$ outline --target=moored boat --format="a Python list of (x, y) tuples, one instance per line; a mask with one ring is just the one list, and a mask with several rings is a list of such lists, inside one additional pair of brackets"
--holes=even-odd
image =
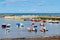
[(49, 21), (49, 23), (58, 23), (60, 22), (56, 20), (54, 21)]
[(10, 24), (8, 24), (4, 23), (2, 24), (2, 28), (8, 28), (12, 25)]
[(31, 19), (32, 22), (40, 22), (42, 20), (38, 19)]
[(59, 21), (52, 21), (52, 23), (59, 23)]
[(1, 27), (4, 28), (6, 28), (6, 24), (4, 22)]

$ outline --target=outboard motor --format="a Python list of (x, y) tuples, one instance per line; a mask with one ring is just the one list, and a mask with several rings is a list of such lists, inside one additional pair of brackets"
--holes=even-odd
[(18, 28), (20, 27), (20, 23), (18, 23), (16, 24)]
[(37, 28), (37, 26), (34, 26), (34, 28)]
[(8, 24), (5, 26), (9, 28), (11, 25), (12, 24)]
[(21, 22), (20, 27), (24, 27), (24, 26)]
[(37, 29), (35, 28), (34, 27), (32, 31), (37, 32)]

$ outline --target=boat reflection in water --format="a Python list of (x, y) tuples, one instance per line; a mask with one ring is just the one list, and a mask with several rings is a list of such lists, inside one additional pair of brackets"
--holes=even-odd
[(2, 27), (3, 31), (5, 31), (5, 34), (9, 33), (10, 31), (11, 24), (9, 24), (3, 23), (1, 27)]

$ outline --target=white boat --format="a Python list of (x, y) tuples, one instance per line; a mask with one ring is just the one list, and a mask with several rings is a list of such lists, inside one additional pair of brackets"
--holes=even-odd
[(53, 21), (51, 20), (46, 21), (49, 23), (50, 23)]
[(24, 27), (24, 24), (20, 23), (20, 28)]
[(2, 24), (2, 28), (8, 28), (12, 25), (10, 24), (8, 24), (4, 23)]
[(12, 25), (10, 24), (5, 25), (8, 27), (9, 27)]
[(52, 23), (59, 23), (59, 21), (52, 21)]
[(50, 20), (49, 23), (58, 23), (60, 22), (56, 20), (54, 21)]

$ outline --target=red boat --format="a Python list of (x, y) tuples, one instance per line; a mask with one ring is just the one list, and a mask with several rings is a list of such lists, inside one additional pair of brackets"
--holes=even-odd
[(36, 19), (31, 19), (32, 22), (40, 22), (42, 20)]

